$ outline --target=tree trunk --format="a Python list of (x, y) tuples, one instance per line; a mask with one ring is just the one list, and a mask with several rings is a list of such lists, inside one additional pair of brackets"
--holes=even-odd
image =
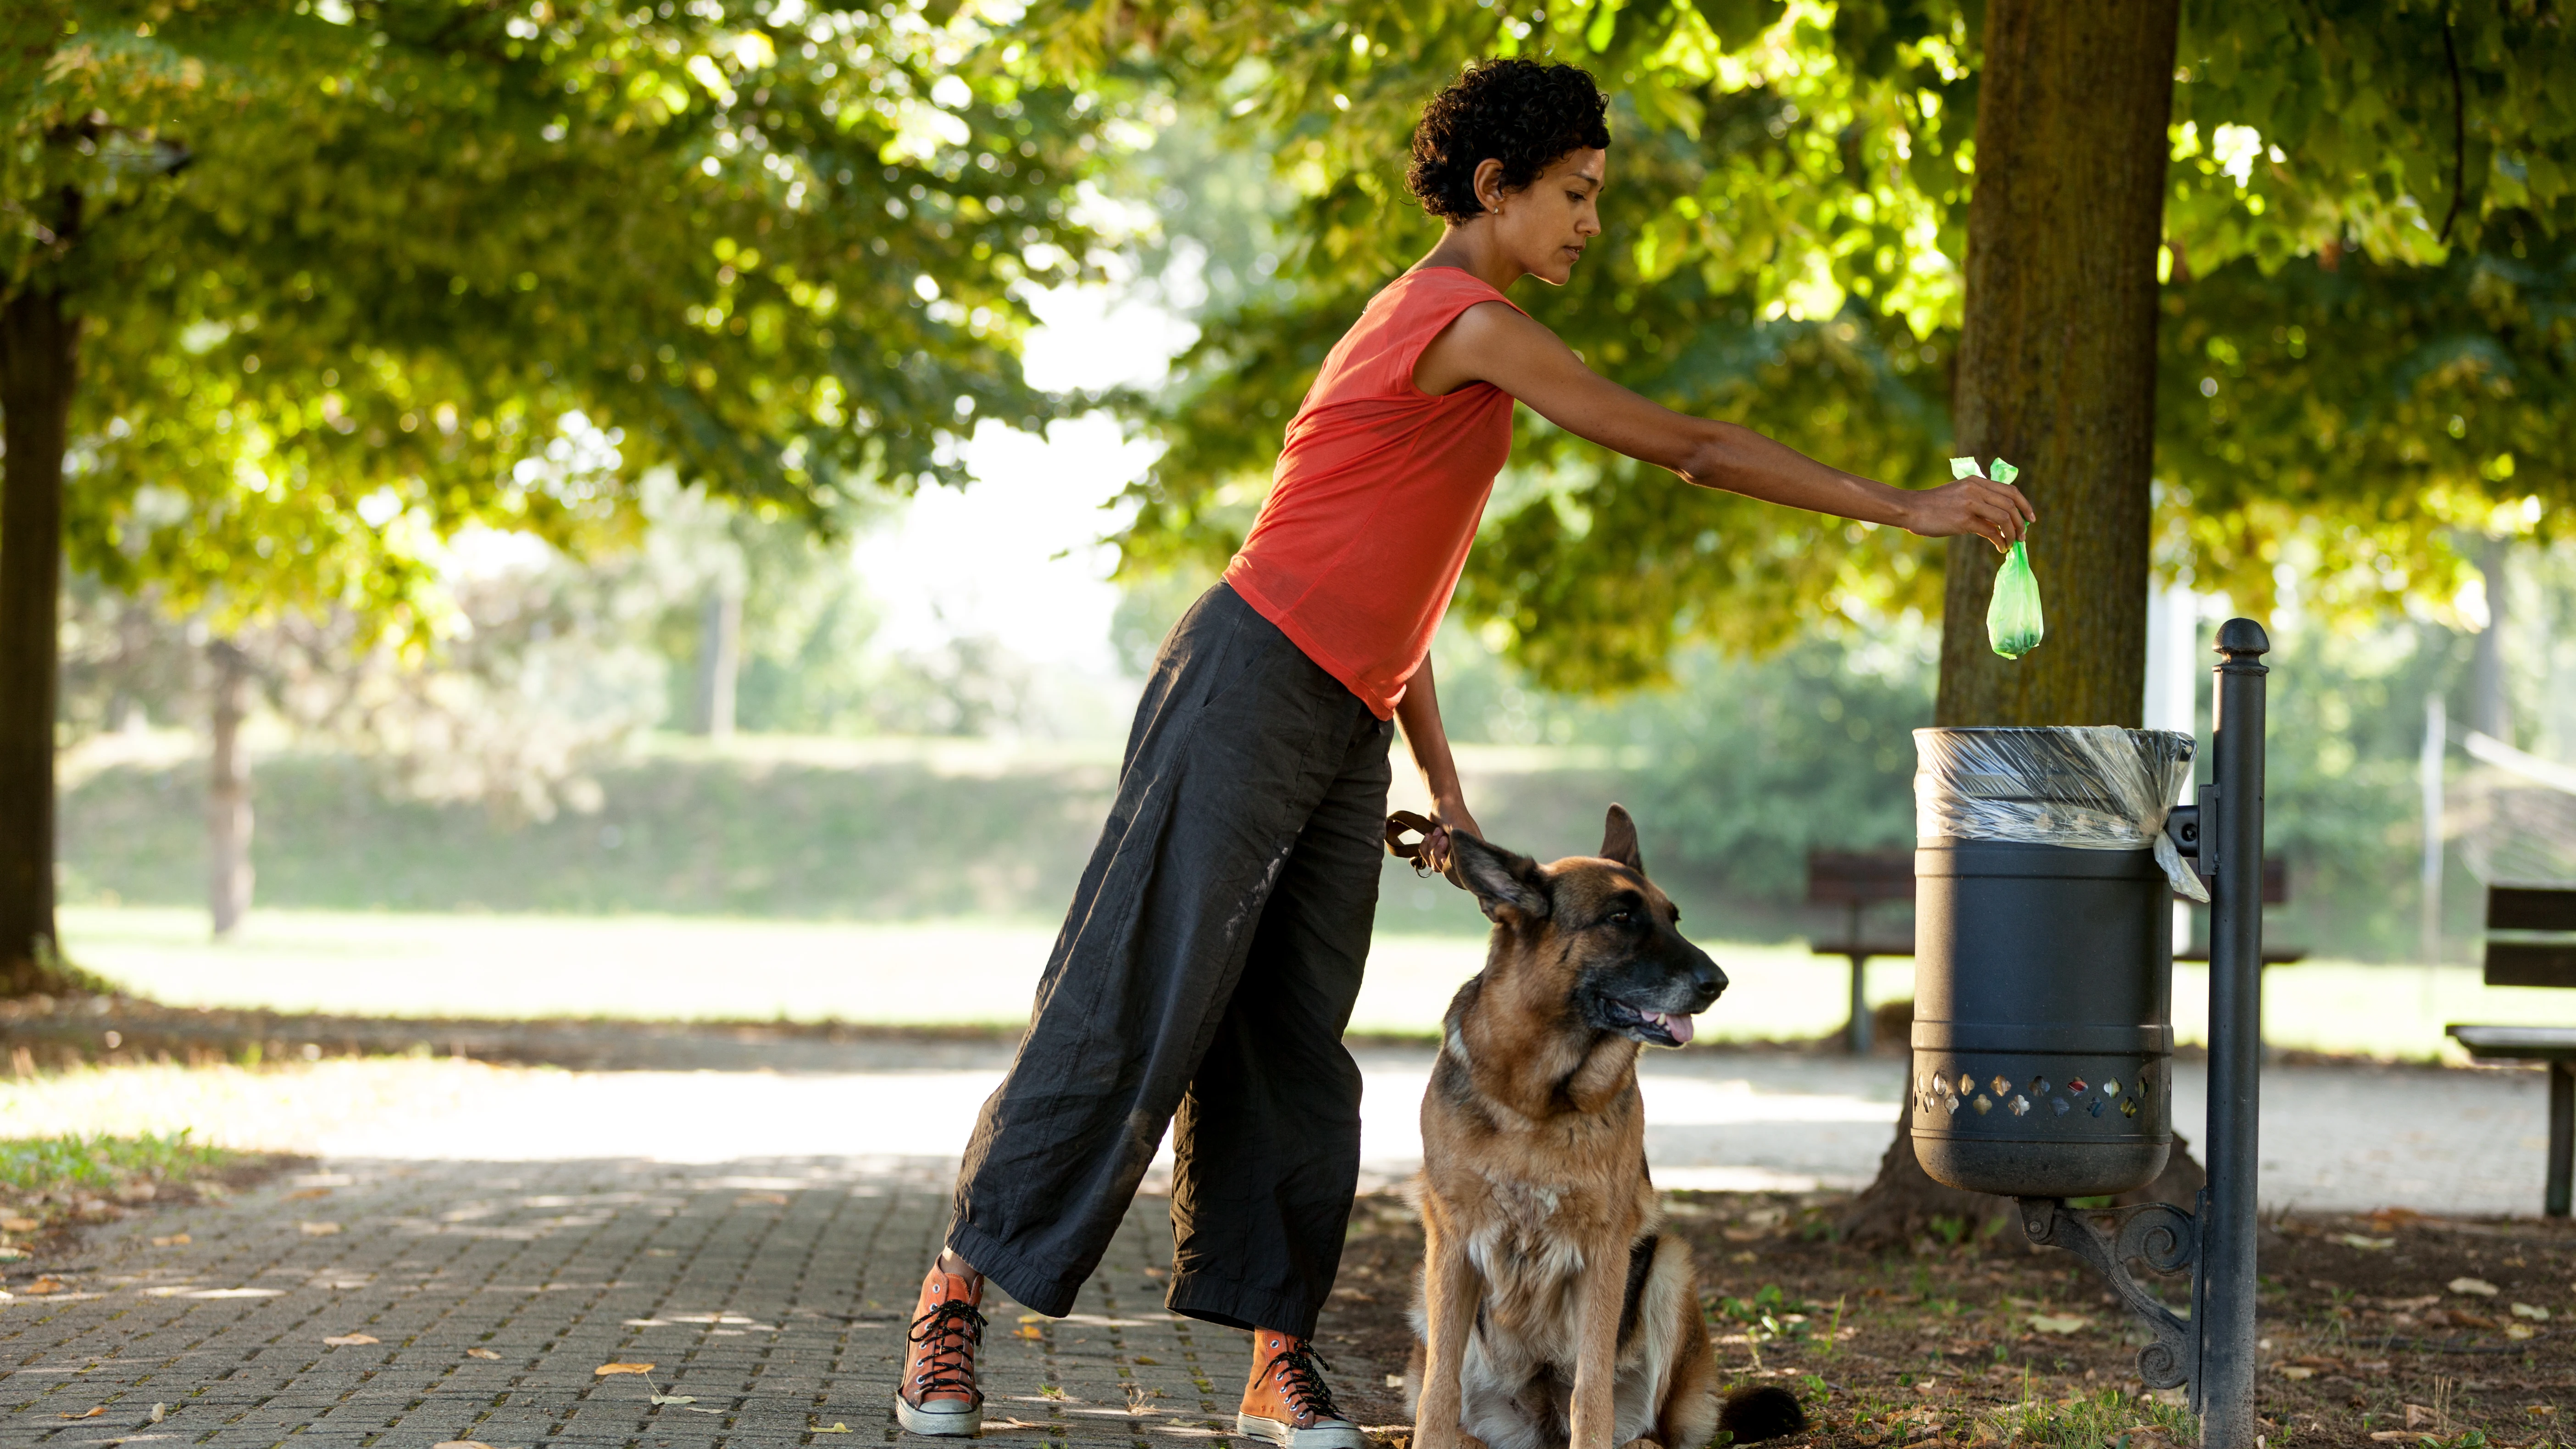
[(239, 739), (249, 700), (250, 672), (244, 652), (230, 640), (217, 640), (207, 649), (215, 672), (210, 717), (212, 745), (207, 792), (209, 903), (213, 935), (219, 940), (230, 937), (251, 905), (254, 880), (250, 851), (254, 824), (248, 759)]
[(15, 996), (64, 989), (54, 910), (54, 780), (64, 463), (70, 405), (74, 394), (78, 323), (60, 294), (28, 287), (0, 302), (0, 537), (0, 995)]
[(716, 740), (728, 739), (734, 731), (742, 601), (739, 591), (721, 582), (711, 586), (703, 604), (694, 721), (695, 732)]
[(2039, 519), (2029, 546), (2046, 616), (2047, 641), (2018, 663), (1992, 654), (1984, 626), (1997, 556), (1977, 539), (1950, 543), (1937, 722), (1946, 725), (2136, 725), (2141, 717), (2149, 556), (2157, 274), (2178, 12), (2174, 0), (2065, 5), (2049, 0), (1999, 0), (1988, 9), (1966, 271), (1966, 306), (1953, 401), (1959, 452), (2017, 463)]
[[(2178, 18), (2176, 0), (2069, 5), (2056, 0), (1995, 0), (1987, 9), (1966, 267), (1965, 315), (1953, 399), (1959, 453), (2015, 462), (2039, 519), (2029, 545), (2046, 618), (2046, 642), (2016, 663), (1993, 654), (1984, 625), (1998, 558), (1981, 540), (1951, 541), (1936, 722), (1943, 725), (2139, 725), (2143, 704), (2150, 528), (2157, 273)], [(1901, 1120), (1878, 1177), (1844, 1219), (1847, 1237), (1882, 1244), (1908, 1241), (1939, 1215), (1976, 1222), (2009, 1209), (2009, 1200), (1947, 1189), (1923, 1174)]]
[(2489, 619), (2485, 628), (2476, 636), (2473, 664), (2473, 728), (2511, 745), (2514, 738), (2505, 654), (2508, 595), (2508, 566), (2511, 540), (2493, 535), (2484, 541), (2479, 561)]

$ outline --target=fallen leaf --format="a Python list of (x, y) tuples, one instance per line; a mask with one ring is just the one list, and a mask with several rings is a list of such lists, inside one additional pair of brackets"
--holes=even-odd
[(147, 1423), (157, 1424), (163, 1422), (166, 1416), (167, 1408), (165, 1403), (157, 1402), (152, 1405), (148, 1415)]
[(1159, 1366), (1159, 1359), (1140, 1355), (1132, 1358), (1131, 1363), (1136, 1365), (1151, 1366)]
[(2314, 1377), (2317, 1370), (2311, 1367), (2296, 1365), (2283, 1365), (2278, 1370), (2282, 1377), (2295, 1381), (2305, 1380)]
[(39, 1220), (22, 1216), (0, 1217), (0, 1230), (15, 1232), (34, 1232), (43, 1226)]
[(2078, 1315), (2064, 1315), (2032, 1314), (2028, 1321), (2033, 1329), (2040, 1332), (2059, 1334), (2073, 1334), (2089, 1326), (2089, 1319)]
[(1038, 1340), (1043, 1338), (1043, 1331), (1032, 1324), (1015, 1329), (1013, 1336), (1024, 1339)]
[(152, 1246), (161, 1247), (186, 1246), (192, 1244), (192, 1237), (187, 1232), (155, 1237), (151, 1241)]
[(837, 1421), (828, 1428), (817, 1428), (810, 1431), (817, 1434), (827, 1434), (848, 1433), (852, 1432), (845, 1423)]
[(1040, 1323), (1043, 1319), (1043, 1315), (1032, 1313), (1024, 1313), (1019, 1315), (1017, 1321), (1023, 1324)]
[(2535, 1336), (2536, 1330), (2524, 1323), (2513, 1323), (2505, 1326), (2505, 1335), (2511, 1340), (2526, 1340)]
[(2384, 1250), (2394, 1247), (2396, 1240), (2392, 1237), (2374, 1237), (2349, 1232), (2331, 1236), (2330, 1240), (2359, 1250), (2371, 1251)]
[(607, 1376), (625, 1374), (649, 1374), (656, 1365), (646, 1362), (611, 1362), (594, 1368), (594, 1376)]
[(650, 1403), (657, 1405), (688, 1405), (696, 1402), (695, 1396), (677, 1395), (670, 1395), (655, 1393), (649, 1396)]
[(486, 1348), (474, 1347), (464, 1350), (468, 1357), (485, 1360), (498, 1360), (502, 1356), (497, 1352)]
[(2551, 1315), (2548, 1308), (2516, 1302), (2511, 1305), (2511, 1313), (2516, 1317), (2525, 1318), (2540, 1322), (2548, 1321)]
[(301, 1201), (325, 1198), (332, 1194), (332, 1189), (327, 1187), (311, 1187), (287, 1193), (282, 1200), (287, 1201)]
[(66, 1412), (58, 1413), (58, 1418), (70, 1420), (83, 1420), (103, 1416), (107, 1411), (106, 1405), (98, 1405), (84, 1412), (76, 1413)]
[(2495, 1296), (2499, 1291), (2496, 1285), (2481, 1279), (2470, 1277), (2460, 1277), (2452, 1280), (2446, 1285), (2451, 1292), (2488, 1297)]
[(1384, 1376), (1385, 1387), (1398, 1388), (1403, 1387), (1404, 1381), (1403, 1375), (1390, 1374)]
[(63, 1291), (65, 1285), (60, 1281), (50, 1276), (42, 1276), (18, 1290), (29, 1296), (44, 1296)]
[(300, 1233), (307, 1236), (322, 1236), (338, 1234), (343, 1230), (340, 1223), (329, 1221), (299, 1221), (298, 1228)]
[(2420, 1439), (2425, 1437), (2420, 1431), (2400, 1430), (2373, 1431), (2369, 1436), (2373, 1441), (2389, 1443)]
[(2405, 1403), (2403, 1407), (2406, 1428), (2410, 1430), (2437, 1423), (2440, 1417), (2435, 1410), (2425, 1405)]
[(322, 1340), (325, 1345), (334, 1347), (371, 1345), (380, 1343), (379, 1339), (364, 1333), (350, 1333), (350, 1334), (326, 1337)]

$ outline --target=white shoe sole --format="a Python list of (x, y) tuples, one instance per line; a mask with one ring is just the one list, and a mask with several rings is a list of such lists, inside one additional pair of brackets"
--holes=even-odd
[(898, 1395), (896, 1401), (897, 1416), (902, 1429), (917, 1435), (936, 1437), (979, 1437), (982, 1425), (982, 1406), (954, 1406), (945, 1402), (916, 1407)]
[(1372, 1449), (1372, 1440), (1356, 1425), (1345, 1421), (1325, 1420), (1310, 1428), (1300, 1430), (1286, 1423), (1239, 1412), (1237, 1420), (1238, 1434), (1290, 1449)]

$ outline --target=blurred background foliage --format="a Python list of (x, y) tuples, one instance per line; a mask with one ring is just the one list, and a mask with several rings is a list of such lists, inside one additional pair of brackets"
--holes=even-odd
[[(1602, 370), (1672, 406), (1750, 423), (1846, 467), (1909, 484), (1943, 479), (1981, 10), (1952, 0), (1100, 4), (1010, 16), (988, 7), (766, 3), (623, 9), (569, 4), (484, 12), (487, 80), (426, 86), (436, 45), (393, 3), (258, 20), (377, 99), (426, 190), (297, 240), (343, 273), (240, 245), (212, 197), (275, 179), (209, 152), (161, 205), (171, 234), (234, 248), (203, 269), (124, 259), (144, 287), (104, 316), (100, 380), (83, 406), (64, 670), (66, 900), (199, 900), (205, 644), (232, 640), (257, 663), (261, 898), (272, 905), (1047, 918), (1070, 890), (1117, 740), (1052, 667), (971, 635), (897, 648), (851, 543), (898, 521), (913, 483), (959, 481), (958, 443), (980, 418), (1036, 424), (1098, 401), (1025, 387), (1012, 357), (1043, 287), (1089, 277), (1196, 326), (1167, 384), (1106, 399), (1164, 452), (1114, 516), (1124, 594), (1112, 639), (1130, 680), (1257, 511), (1280, 432), (1325, 351), (1376, 288), (1433, 237), (1398, 187), (1413, 108), (1471, 54), (1543, 53), (1587, 64), (1616, 92), (1609, 235), (1568, 288), (1523, 299)], [(2567, 241), (2569, 100), (2544, 80), (2569, 41), (2533, 12), (2334, 0), (2278, 11), (2185, 4), (2158, 396), (2158, 574), (2275, 624), (2273, 838), (2295, 869), (2282, 935), (2321, 951), (2395, 960), (2412, 944), (2416, 758), (2428, 694), (2543, 756), (2576, 760), (2576, 565), (2561, 538), (2576, 332)], [(1525, 417), (1436, 659), (1453, 735), (1495, 749), (1470, 782), (1489, 829), (1543, 856), (1585, 847), (1606, 796), (1637, 807), (1655, 866), (1720, 934), (1795, 934), (1806, 849), (1901, 845), (1911, 834), (1909, 729), (1929, 721), (1941, 553), (1919, 541), (1685, 489)], [(403, 563), (430, 644), (375, 645), (367, 595), (247, 584), (235, 566), (300, 507)], [(427, 277), (416, 306), (505, 348), (604, 316), (590, 379), (408, 352), (343, 313), (359, 265)], [(605, 185), (616, 164), (645, 166), (694, 211), (617, 279), (591, 275), (547, 192)], [(520, 239), (555, 261), (521, 268), (513, 248), (441, 254), (401, 216), (452, 205), (469, 182), (520, 198)], [(563, 111), (483, 113), (493, 94), (605, 64), (635, 83)], [(482, 162), (418, 156), (411, 123), (490, 134)], [(595, 503), (598, 527), (559, 527), (512, 491)], [(1394, 875), (1389, 921), (1456, 924)], [(803, 241), (744, 248), (763, 216), (794, 211)], [(912, 429), (857, 427), (823, 381)], [(711, 716), (710, 671), (729, 677), (731, 743)], [(326, 137), (363, 124), (308, 97)], [(599, 168), (563, 171), (575, 131)]]

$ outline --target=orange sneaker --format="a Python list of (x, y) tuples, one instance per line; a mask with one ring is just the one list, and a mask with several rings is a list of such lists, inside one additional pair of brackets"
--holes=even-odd
[(1370, 1441), (1360, 1427), (1339, 1415), (1322, 1374), (1327, 1368), (1308, 1341), (1265, 1329), (1255, 1333), (1255, 1363), (1237, 1419), (1238, 1433), (1289, 1449), (1370, 1449)]
[(928, 1436), (974, 1437), (981, 1432), (983, 1398), (974, 1379), (974, 1355), (987, 1321), (978, 1309), (982, 1283), (942, 1271), (934, 1264), (923, 1284), (909, 1334), (909, 1348), (896, 1406), (898, 1420), (905, 1431)]

